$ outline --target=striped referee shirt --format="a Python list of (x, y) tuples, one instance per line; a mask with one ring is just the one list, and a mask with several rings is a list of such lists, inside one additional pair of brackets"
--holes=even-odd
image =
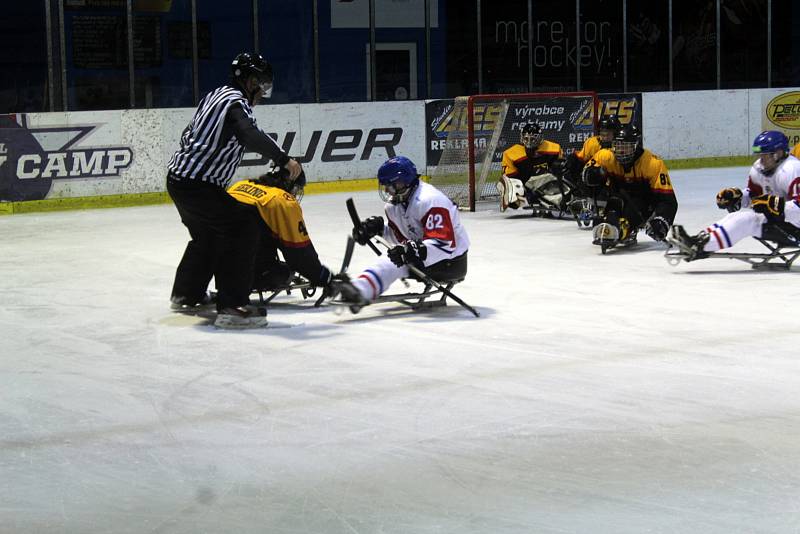
[[(258, 152), (282, 165), (288, 160), (288, 156), (274, 141), (257, 127), (252, 109), (242, 91), (234, 86), (227, 85), (219, 88), (206, 95), (200, 103), (192, 119), (181, 135), (179, 148), (171, 158), (168, 164), (169, 173), (175, 178), (182, 180), (198, 180), (211, 183), (225, 188), (241, 162), (246, 147)], [(231, 120), (232, 108), (239, 117), (239, 121)]]

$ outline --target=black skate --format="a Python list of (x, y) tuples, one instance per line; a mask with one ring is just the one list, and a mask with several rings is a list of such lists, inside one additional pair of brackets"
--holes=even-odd
[(678, 257), (688, 262), (708, 257), (709, 253), (703, 250), (705, 245), (709, 239), (709, 234), (703, 231), (691, 237), (681, 225), (673, 225), (670, 230), (667, 240), (670, 245), (677, 248), (677, 252), (672, 252), (668, 251), (670, 257)]
[(351, 283), (349, 278), (344, 272), (334, 276), (330, 284), (333, 290), (331, 303), (335, 305), (343, 305), (348, 307), (352, 314), (356, 314), (365, 306), (369, 304), (369, 300), (365, 299), (358, 289)]
[(607, 218), (606, 220), (598, 223), (592, 228), (593, 238), (593, 244), (601, 247), (601, 253), (605, 254), (609, 250), (618, 246), (631, 246), (637, 244), (637, 233), (631, 230), (628, 221), (624, 218), (617, 219), (618, 224), (613, 224), (613, 218)]

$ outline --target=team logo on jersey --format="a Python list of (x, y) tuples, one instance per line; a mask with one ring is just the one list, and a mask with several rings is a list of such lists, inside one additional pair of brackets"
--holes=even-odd
[(766, 110), (766, 115), (768, 120), (779, 127), (786, 129), (800, 129), (800, 92), (796, 91), (782, 94), (772, 99), (768, 104)]
[(0, 200), (13, 201), (41, 200), (47, 197), (54, 180), (90, 179), (119, 177), (121, 172), (130, 166), (133, 160), (133, 153), (128, 146), (84, 146), (83, 141), (100, 125), (28, 127), (26, 115), (0, 115)]

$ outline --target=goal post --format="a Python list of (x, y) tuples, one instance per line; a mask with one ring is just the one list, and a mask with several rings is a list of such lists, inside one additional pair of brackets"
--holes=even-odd
[(542, 128), (544, 139), (558, 143), (566, 156), (573, 151), (581, 148), (584, 141), (593, 134), (598, 113), (598, 100), (596, 92), (562, 92), (556, 93), (482, 94), (456, 98), (449, 119), (445, 147), (437, 164), (430, 173), (430, 181), (461, 208), (475, 211), (478, 202), (497, 200), (499, 196), (495, 185), (502, 175), (501, 163), (503, 151), (519, 141), (519, 128), (529, 122), (537, 122)]

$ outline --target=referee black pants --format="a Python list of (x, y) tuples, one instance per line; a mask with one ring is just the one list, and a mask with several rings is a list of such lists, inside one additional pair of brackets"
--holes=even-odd
[(256, 213), (248, 206), (237, 201), (221, 187), (196, 180), (176, 180), (170, 176), (167, 180), (167, 189), (191, 237), (176, 271), (172, 293), (172, 297), (183, 297), (189, 302), (202, 300), (212, 277), (215, 278), (217, 293), (217, 309), (248, 305), (252, 284), (255, 252), (258, 241)]

